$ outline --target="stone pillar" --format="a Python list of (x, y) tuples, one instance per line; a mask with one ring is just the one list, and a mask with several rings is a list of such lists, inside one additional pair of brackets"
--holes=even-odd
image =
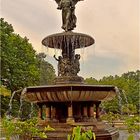
[(68, 123), (73, 123), (74, 122), (73, 113), (72, 103), (69, 103), (68, 106), (68, 117), (66, 121)]
[(51, 109), (49, 105), (46, 105), (45, 111), (46, 117), (45, 121), (48, 121), (46, 122), (50, 121), (51, 115)]
[(42, 112), (43, 114), (43, 109), (41, 104), (37, 105), (39, 106), (38, 115), (38, 119), (41, 120), (43, 119)]
[(56, 118), (56, 107), (55, 106), (51, 106), (51, 118), (53, 122), (58, 122), (58, 120)]
[(88, 121), (88, 109), (86, 105), (84, 105), (83, 108), (83, 121)]
[(77, 115), (78, 121), (81, 121), (82, 117), (81, 107), (80, 103), (78, 106), (77, 104), (77, 108), (76, 112), (77, 110)]
[(94, 118), (94, 104), (92, 102), (89, 106), (89, 118), (91, 122)]
[(95, 102), (96, 108), (96, 119), (99, 119), (100, 118), (99, 114), (100, 110), (99, 111), (99, 106), (101, 102), (97, 102), (96, 104)]

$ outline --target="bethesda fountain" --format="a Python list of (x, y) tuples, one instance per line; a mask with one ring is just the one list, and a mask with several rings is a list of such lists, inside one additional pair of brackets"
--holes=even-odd
[[(22, 94), (25, 100), (37, 104), (39, 108), (38, 113), (38, 117), (40, 121), (40, 125), (44, 126), (49, 124), (51, 127), (55, 128), (55, 131), (46, 132), (48, 137), (47, 140), (67, 140), (67, 134), (71, 134), (73, 127), (77, 126), (81, 126), (83, 130), (91, 129), (96, 135), (97, 140), (118, 140), (118, 131), (110, 126), (104, 123), (100, 120), (99, 106), (102, 101), (109, 100), (113, 99), (117, 94), (118, 88), (110, 85), (90, 85), (84, 84), (84, 79), (77, 74), (80, 70), (80, 64), (79, 62), (80, 58), (80, 54), (75, 54), (75, 50), (78, 49), (90, 46), (96, 42), (91, 36), (81, 33), (71, 32), (76, 26), (75, 6), (79, 0), (55, 0), (58, 5), (57, 9), (62, 10), (62, 29), (64, 29), (64, 32), (50, 35), (46, 37), (42, 40), (42, 44), (47, 47), (52, 48), (59, 49), (62, 51), (62, 55), (57, 58), (54, 54), (54, 58), (58, 61), (58, 75), (55, 80), (55, 85), (50, 85), (40, 86), (28, 87), (23, 90)], [(43, 118), (43, 114), (45, 114), (45, 119)]]

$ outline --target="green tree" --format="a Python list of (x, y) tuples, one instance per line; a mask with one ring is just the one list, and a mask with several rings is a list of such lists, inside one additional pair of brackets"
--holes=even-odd
[(3, 114), (4, 114), (7, 109), (8, 111), (8, 106), (10, 98), (11, 93), (12, 92), (5, 87), (6, 86), (1, 85), (0, 88), (1, 104), (1, 116), (3, 116)]
[(105, 114), (101, 116), (101, 119), (104, 120), (108, 121), (114, 128), (114, 121), (117, 120), (118, 120), (122, 117), (118, 114), (115, 114), (111, 112), (107, 113), (109, 114)]
[(17, 89), (22, 88), (31, 85), (35, 85), (38, 83), (39, 79), (39, 69), (37, 68), (38, 62), (36, 58), (36, 54), (35, 51), (30, 43), (29, 43), (27, 38), (25, 37), (23, 38), (19, 35), (15, 34), (12, 26), (6, 22), (1, 17), (0, 22), (1, 20), (0, 25), (1, 48), (1, 52), (0, 56), (1, 60), (1, 70), (2, 80), (6, 80), (7, 81), (7, 85), (6, 86), (12, 91), (19, 90)]
[(125, 90), (125, 94), (126, 94), (128, 99), (128, 103), (131, 104), (135, 105), (137, 107), (137, 111), (139, 111), (139, 85), (140, 71), (138, 70), (135, 72), (131, 72), (125, 73), (121, 76), (126, 79), (126, 81), (127, 87), (123, 90)]
[[(103, 107), (109, 112), (119, 113), (121, 110), (120, 106), (119, 105), (119, 101), (121, 104), (121, 106), (127, 106), (127, 104), (132, 104), (137, 107), (137, 114), (139, 110), (139, 83), (140, 71), (138, 70), (135, 72), (129, 72), (125, 73), (120, 76), (117, 75), (113, 76), (110, 75), (110, 76), (103, 77), (103, 78), (97, 81), (96, 79), (92, 78), (87, 78), (85, 81), (89, 84), (109, 85), (113, 85), (118, 87), (120, 91), (120, 95), (118, 96), (116, 96), (113, 100), (105, 102), (102, 103), (102, 107)], [(120, 100), (121, 98), (121, 102)], [(120, 96), (120, 99), (119, 97)]]
[(127, 140), (135, 140), (135, 135), (134, 137), (135, 133), (138, 133), (140, 129), (139, 122), (140, 124), (140, 117), (138, 116), (130, 116), (132, 117), (128, 116), (130, 117), (126, 118), (124, 123), (126, 126), (127, 127), (127, 131), (128, 131), (130, 135), (129, 135)]
[(115, 98), (110, 101), (106, 101), (102, 102), (101, 106), (104, 110), (105, 108), (106, 113), (107, 112), (120, 113), (120, 107), (118, 103), (118, 97), (116, 96)]
[(137, 112), (136, 106), (133, 104), (127, 104), (122, 106), (122, 110), (123, 114), (127, 114), (132, 115), (136, 114)]
[[(106, 77), (106, 79), (104, 78), (101, 80), (100, 81), (101, 84), (111, 84), (118, 87), (120, 91), (120, 98), (122, 99), (121, 102), (122, 106), (127, 106), (127, 104), (132, 104), (137, 107), (137, 113), (139, 109), (138, 110), (139, 102), (139, 75), (140, 75), (139, 71), (135, 71), (137, 72), (131, 72), (125, 73), (120, 76), (115, 76), (111, 78), (110, 77)], [(116, 96), (113, 100), (105, 103), (104, 106), (106, 106), (107, 109), (112, 103), (112, 107), (116, 108), (115, 106), (118, 104), (120, 99)], [(118, 113), (121, 109), (119, 107), (121, 106), (118, 106), (118, 112), (117, 110)], [(111, 110), (110, 110), (108, 111), (113, 111)]]
[(47, 85), (55, 83), (54, 82), (55, 77), (56, 77), (54, 68), (53, 67), (50, 63), (47, 62), (45, 58), (46, 58), (46, 55), (44, 53), (40, 53), (37, 55), (38, 61), (39, 59), (39, 63), (40, 77), (40, 83), (38, 84), (43, 85)]
[(85, 83), (93, 85), (93, 84), (97, 85), (96, 84), (98, 85), (99, 84), (98, 80), (94, 79), (96, 78), (91, 77), (90, 78), (86, 78), (85, 81)]
[[(27, 37), (22, 38), (21, 36), (15, 33), (13, 28), (12, 25), (7, 22), (2, 18), (0, 20), (0, 38), (1, 38), (0, 42), (1, 46), (0, 47), (1, 51), (0, 55), (1, 67), (1, 85), (4, 85), (6, 89), (11, 91), (11, 95), (7, 96), (1, 95), (2, 102), (1, 106), (2, 110), (2, 116), (7, 111), (10, 98), (12, 94), (13, 91), (16, 91), (25, 87), (31, 86), (40, 85), (40, 78), (41, 80), (41, 84), (46, 82), (50, 84), (54, 78), (55, 72), (53, 68), (53, 66), (43, 59), (40, 60), (36, 52), (33, 48), (32, 45), (27, 38)], [(16, 93), (13, 100), (13, 106), (12, 113), (17, 116), (20, 102), (20, 93)], [(25, 110), (23, 106), (23, 114), (25, 116), (24, 114), (29, 114), (31, 105), (28, 103), (23, 102), (23, 105), (27, 107), (26, 108)], [(6, 94), (6, 90), (2, 90), (3, 94)]]

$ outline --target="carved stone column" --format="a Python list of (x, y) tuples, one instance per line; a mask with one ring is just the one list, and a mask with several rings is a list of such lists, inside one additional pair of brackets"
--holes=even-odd
[(46, 117), (45, 121), (48, 121), (46, 122), (50, 121), (51, 115), (51, 107), (48, 105), (46, 105), (45, 111)]
[(84, 105), (83, 108), (83, 121), (88, 121), (88, 109), (86, 105)]
[(82, 117), (81, 106), (81, 104), (79, 104), (78, 106), (77, 104), (77, 108), (76, 112), (77, 110), (77, 115), (78, 121), (81, 121)]
[(43, 109), (41, 104), (37, 105), (39, 106), (38, 115), (38, 119), (41, 120), (43, 119), (42, 112), (43, 114)]
[(89, 118), (91, 122), (94, 118), (94, 104), (92, 102), (89, 106)]
[(56, 118), (56, 107), (55, 106), (51, 106), (51, 118), (53, 122), (58, 122), (58, 120)]
[(68, 106), (68, 117), (66, 121), (68, 123), (73, 123), (74, 122), (73, 113), (72, 103), (69, 103)]
[(98, 119), (99, 121), (100, 115), (99, 116), (100, 109), (99, 111), (99, 106), (101, 102), (97, 102), (96, 104), (95, 102), (96, 108), (96, 119)]

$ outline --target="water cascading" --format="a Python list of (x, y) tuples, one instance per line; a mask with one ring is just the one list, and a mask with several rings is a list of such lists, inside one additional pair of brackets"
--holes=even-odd
[[(22, 92), (23, 89), (19, 89), (19, 90), (13, 91), (13, 93), (11, 94), (11, 97), (8, 105), (8, 109), (5, 114), (7, 118), (11, 119), (12, 118), (13, 100), (14, 100), (14, 96), (15, 96), (15, 94)], [(19, 110), (20, 110), (20, 107), (19, 107)], [(18, 116), (19, 116), (19, 113), (18, 113)], [(21, 100), (21, 98), (20, 99)], [(20, 106), (22, 106), (20, 105)]]
[(12, 104), (14, 97), (14, 96), (16, 92), (15, 90), (11, 95), (10, 102), (9, 100), (8, 110), (6, 112), (6, 116), (7, 118), (11, 118), (12, 116), (11, 112), (12, 114)]

